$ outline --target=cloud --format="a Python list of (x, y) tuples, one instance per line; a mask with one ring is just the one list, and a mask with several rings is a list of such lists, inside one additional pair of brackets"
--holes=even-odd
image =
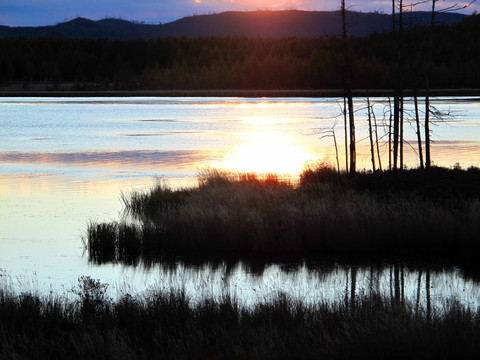
[(170, 166), (189, 165), (206, 162), (213, 157), (209, 151), (179, 150), (177, 151), (109, 151), (87, 152), (61, 153), (18, 152), (0, 152), (0, 162), (6, 162), (24, 164), (40, 163), (45, 164), (50, 164), (57, 163), (74, 165), (112, 167), (139, 166), (141, 165), (146, 167), (155, 168)]

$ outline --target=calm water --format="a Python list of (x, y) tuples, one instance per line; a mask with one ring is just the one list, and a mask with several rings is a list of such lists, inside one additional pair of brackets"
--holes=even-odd
[[(160, 265), (148, 269), (130, 268), (117, 265), (90, 265), (83, 253), (82, 236), (89, 220), (103, 221), (118, 220), (122, 209), (119, 193), (150, 187), (158, 176), (174, 187), (196, 184), (196, 173), (206, 166), (236, 170), (285, 173), (293, 179), (306, 164), (321, 161), (336, 165), (333, 128), (339, 148), (339, 162), (343, 167), (343, 118), (339, 99), (269, 98), (255, 99), (225, 98), (0, 98), (0, 277), (4, 285), (27, 291), (65, 291), (76, 285), (78, 276), (89, 275), (111, 284), (112, 291), (142, 291), (152, 286), (177, 287), (185, 285), (192, 294), (218, 294), (227, 289), (250, 301), (267, 297), (279, 291), (285, 291), (305, 299), (343, 297), (351, 268), (345, 267), (312, 270), (306, 265), (296, 264), (288, 268), (274, 264), (267, 266), (260, 274), (239, 263), (231, 270), (227, 265), (192, 267), (180, 263), (175, 267)], [(480, 166), (480, 98), (440, 98), (433, 102), (436, 109), (444, 114), (432, 127), (432, 158), (438, 166)], [(432, 297), (438, 300), (453, 296), (468, 304), (477, 304), (480, 289), (455, 268), (432, 272)], [(356, 99), (359, 168), (370, 168), (366, 99)], [(374, 274), (367, 268), (357, 270), (358, 293), (372, 291), (372, 279), (379, 279), (377, 289), (389, 293), (389, 269), (387, 265)], [(387, 167), (386, 125), (389, 119), (387, 99), (373, 99), (383, 164)], [(418, 165), (414, 124), (405, 119), (405, 163), (413, 168)], [(405, 296), (413, 299), (418, 293), (418, 271), (405, 270)], [(412, 112), (412, 103), (405, 105)]]

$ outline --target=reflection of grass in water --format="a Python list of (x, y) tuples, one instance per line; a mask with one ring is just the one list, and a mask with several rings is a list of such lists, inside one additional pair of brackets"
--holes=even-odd
[(371, 257), (443, 258), (456, 261), (476, 260), (474, 254), (480, 234), (480, 173), (477, 169), (461, 170), (433, 169), (429, 171), (414, 170), (397, 172), (363, 173), (350, 177), (325, 167), (304, 170), (297, 186), (271, 175), (262, 178), (254, 174), (235, 174), (210, 171), (200, 176), (198, 188), (172, 190), (160, 184), (147, 193), (134, 193), (129, 197), (123, 196), (127, 211), (136, 219), (135, 223), (90, 224), (88, 230), (88, 247), (91, 260), (105, 261), (142, 258), (152, 260), (166, 254), (234, 255), (253, 258), (285, 255), (302, 256)]
[(127, 295), (116, 301), (109, 299), (105, 292), (106, 286), (95, 280), (83, 277), (74, 293), (78, 296), (78, 301), (49, 297), (42, 298), (29, 294), (17, 295), (0, 291), (0, 358), (164, 358), (227, 358), (231, 359), (298, 358), (319, 358), (340, 359), (363, 358), (476, 358), (480, 349), (480, 313), (466, 310), (452, 302), (442, 315), (414, 311), (414, 305), (384, 299), (376, 295), (366, 298), (347, 299), (333, 305), (322, 303), (307, 306), (280, 293), (249, 309), (243, 307), (233, 298), (227, 294), (218, 302), (206, 299), (194, 307), (183, 291), (158, 292), (154, 290), (147, 294), (135, 297)]

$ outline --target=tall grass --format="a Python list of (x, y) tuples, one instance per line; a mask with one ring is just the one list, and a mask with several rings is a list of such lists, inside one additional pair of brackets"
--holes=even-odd
[(280, 294), (251, 308), (242, 307), (236, 300), (227, 295), (220, 302), (206, 300), (194, 307), (183, 292), (152, 292), (136, 297), (127, 295), (116, 301), (106, 298), (103, 284), (89, 278), (81, 278), (79, 284), (77, 301), (51, 297), (42, 298), (28, 294), (17, 295), (0, 291), (0, 359), (55, 359), (59, 358), (80, 359), (124, 359), (141, 358), (204, 359), (217, 358), (240, 359), (302, 359), (317, 358), (340, 359), (365, 358), (399, 359), (410, 358), (441, 359), (475, 359), (480, 350), (480, 313), (462, 308), (454, 303), (449, 305), (444, 313), (430, 316), (413, 310), (413, 306), (383, 299), (377, 296), (356, 299), (355, 304), (347, 301), (332, 305), (321, 303), (309, 306)]
[(429, 171), (413, 170), (409, 171), (376, 173), (362, 173), (352, 177), (327, 167), (304, 170), (297, 185), (282, 180), (273, 175), (263, 178), (253, 174), (235, 174), (211, 171), (199, 177), (199, 186), (191, 189), (172, 190), (160, 184), (147, 193), (133, 193), (130, 198), (124, 197), (127, 211), (136, 218), (138, 222), (101, 224), (91, 223), (87, 229), (89, 254), (99, 261), (121, 260), (138, 257), (149, 259), (173, 253), (254, 257), (295, 256), (391, 258), (403, 257), (429, 260), (441, 258), (464, 262), (476, 262), (475, 252), (480, 238), (480, 172), (476, 169), (464, 170), (433, 169)]

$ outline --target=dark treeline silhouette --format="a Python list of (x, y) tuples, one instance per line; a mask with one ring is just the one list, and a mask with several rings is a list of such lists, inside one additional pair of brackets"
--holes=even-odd
[[(147, 24), (137, 21), (128, 21), (123, 19), (107, 18), (96, 21), (79, 17), (56, 25), (32, 27), (25, 26), (19, 27), (0, 26), (0, 37), (38, 37), (73, 38), (104, 38), (120, 40), (145, 39), (153, 39), (158, 37), (181, 36), (222, 36), (273, 37), (311, 37), (339, 35), (342, 29), (339, 11), (317, 11), (283, 10), (277, 11), (259, 10), (257, 11), (231, 11), (201, 15), (188, 16), (166, 24)], [(346, 16), (350, 26), (350, 34), (360, 36), (368, 35), (374, 32), (380, 32), (391, 29), (392, 15), (376, 12), (347, 11)], [(428, 25), (430, 21), (430, 13), (423, 11), (409, 11), (406, 25)], [(444, 13), (438, 15), (438, 23), (450, 24), (460, 21), (468, 15), (456, 13)]]
[[(344, 51), (342, 37), (298, 38), (220, 37), (178, 37), (168, 38), (125, 40), (91, 39), (25, 38), (0, 38), (0, 83), (4, 85), (15, 82), (23, 82), (26, 89), (32, 83), (43, 83), (53, 88), (62, 83), (74, 83), (78, 89), (199, 89), (343, 89)], [(435, 32), (436, 42), (433, 49), (431, 69), (431, 88), (476, 88), (480, 82), (480, 40), (477, 35), (480, 31), (480, 16), (473, 15), (454, 25), (437, 27)], [(391, 89), (394, 81), (393, 76), (395, 45), (394, 34), (386, 32), (365, 37), (349, 37), (352, 89)], [(403, 89), (424, 89), (425, 53), (428, 44), (427, 27), (414, 27), (403, 31)]]

